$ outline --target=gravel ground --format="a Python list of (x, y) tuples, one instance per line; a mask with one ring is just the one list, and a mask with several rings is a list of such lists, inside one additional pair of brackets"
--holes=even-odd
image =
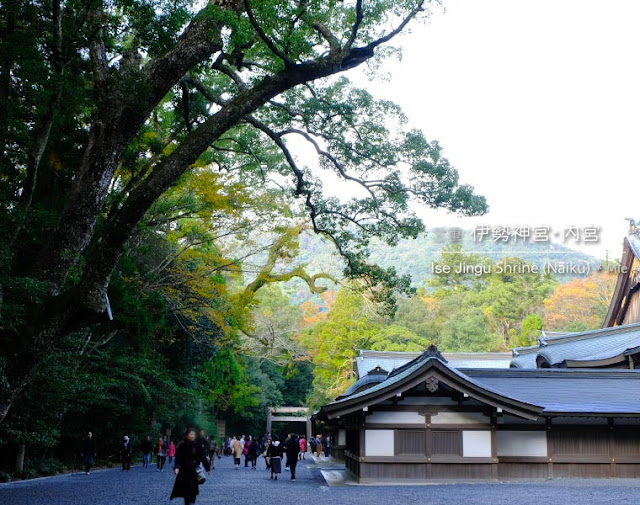
[[(312, 464), (299, 463), (296, 482), (291, 482), (289, 472), (284, 472), (277, 482), (269, 479), (269, 472), (264, 469), (264, 460), (259, 461), (259, 469), (254, 471), (242, 467), (237, 472), (233, 467), (231, 458), (225, 457), (217, 461), (217, 468), (205, 484), (201, 486), (197, 503), (203, 505), (246, 505), (250, 504), (281, 505), (301, 505), (309, 502), (315, 505), (427, 504), (432, 505), (512, 505), (540, 503), (554, 503), (565, 505), (639, 504), (640, 498), (640, 479), (593, 480), (575, 479), (511, 483), (482, 483), (415, 486), (354, 486), (328, 487), (322, 477), (319, 468)], [(127, 473), (118, 469), (93, 471), (89, 476), (79, 473), (0, 485), (0, 505), (156, 505), (163, 504), (184, 505), (181, 500), (168, 501), (175, 476), (169, 467), (159, 473), (153, 464), (146, 470), (137, 464)]]

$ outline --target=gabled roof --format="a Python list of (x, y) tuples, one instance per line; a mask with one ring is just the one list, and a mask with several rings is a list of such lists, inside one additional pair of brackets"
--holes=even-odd
[(385, 380), (370, 387), (339, 398), (335, 401), (322, 407), (317, 415), (318, 419), (331, 419), (364, 409), (402, 394), (423, 384), (436, 390), (440, 382), (452, 389), (480, 402), (526, 419), (534, 420), (542, 416), (614, 416), (640, 417), (640, 370), (598, 369), (535, 369), (529, 370), (507, 369), (457, 369), (450, 367), (433, 345), (428, 350), (396, 373), (390, 374)]
[(427, 381), (440, 382), (479, 401), (527, 419), (536, 419), (543, 410), (539, 406), (505, 395), (447, 365), (444, 359), (433, 345), (428, 350), (410, 363), (405, 366), (394, 375), (390, 374), (386, 380), (369, 388), (340, 399), (322, 407), (318, 414), (318, 418), (330, 419), (351, 413), (381, 402), (411, 389)]
[(580, 368), (614, 365), (626, 360), (631, 350), (640, 347), (640, 322), (632, 324), (549, 337), (544, 336), (539, 339), (537, 346), (513, 349), (514, 357), (511, 362), (511, 368), (561, 367)]

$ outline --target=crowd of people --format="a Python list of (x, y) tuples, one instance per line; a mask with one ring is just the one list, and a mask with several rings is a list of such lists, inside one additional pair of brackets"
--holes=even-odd
[(225, 438), (223, 444), (223, 454), (227, 456), (233, 456), (235, 469), (239, 470), (244, 456), (244, 468), (257, 469), (257, 462), (259, 457), (263, 457), (265, 462), (265, 468), (271, 470), (271, 479), (277, 480), (282, 471), (282, 462), (285, 457), (285, 470), (291, 471), (291, 480), (295, 480), (295, 472), (298, 459), (305, 459), (308, 451), (315, 453), (317, 457), (329, 457), (330, 445), (330, 436), (324, 437), (320, 434), (307, 440), (305, 435), (289, 434), (283, 441), (276, 435), (267, 432), (259, 441), (251, 435), (234, 436), (233, 438)]
[[(171, 464), (176, 453), (176, 446), (173, 440), (169, 440), (168, 435), (160, 436), (154, 446), (150, 436), (147, 436), (145, 441), (142, 442), (140, 449), (142, 456), (143, 467), (147, 468), (151, 465), (154, 454), (156, 457), (156, 470), (162, 472), (167, 461)], [(130, 470), (133, 453), (133, 447), (131, 441), (125, 434), (119, 448), (119, 456), (122, 467), (122, 471), (126, 471)], [(91, 469), (87, 468), (87, 475)], [(85, 465), (87, 463), (85, 455)]]
[[(292, 433), (281, 440), (279, 436), (267, 433), (259, 440), (251, 435), (226, 437), (219, 448), (216, 438), (206, 436), (204, 429), (197, 436), (194, 428), (188, 428), (185, 432), (182, 440), (177, 446), (167, 435), (159, 436), (155, 444), (149, 435), (140, 445), (143, 468), (148, 468), (152, 463), (154, 454), (156, 459), (156, 471), (163, 471), (166, 463), (172, 464), (176, 478), (170, 498), (183, 498), (186, 505), (193, 504), (199, 492), (197, 470), (201, 466), (210, 474), (216, 466), (216, 459), (220, 459), (222, 455), (233, 457), (235, 470), (239, 470), (244, 458), (244, 467), (257, 471), (259, 457), (264, 458), (265, 469), (270, 470), (270, 478), (277, 481), (282, 472), (283, 460), (285, 470), (290, 472), (291, 480), (296, 481), (296, 468), (299, 460), (304, 460), (308, 452), (315, 453), (316, 457), (328, 457), (331, 443), (330, 436), (318, 435), (307, 440), (306, 436)], [(96, 445), (92, 433), (88, 432), (83, 444), (82, 454), (86, 475), (90, 474), (96, 454)], [(123, 471), (130, 471), (134, 451), (131, 439), (126, 434), (119, 446), (118, 452)]]

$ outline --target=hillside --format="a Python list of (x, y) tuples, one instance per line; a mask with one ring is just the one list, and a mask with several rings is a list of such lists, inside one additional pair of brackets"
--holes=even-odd
[[(415, 286), (423, 285), (432, 274), (432, 262), (436, 260), (444, 247), (459, 243), (467, 253), (477, 253), (496, 261), (502, 258), (516, 256), (541, 268), (545, 265), (554, 264), (558, 267), (554, 274), (560, 282), (565, 282), (575, 277), (584, 277), (599, 268), (601, 260), (559, 244), (552, 243), (514, 242), (495, 242), (489, 239), (474, 242), (471, 230), (463, 230), (461, 240), (453, 242), (450, 238), (450, 229), (435, 228), (429, 230), (414, 240), (402, 239), (396, 247), (390, 247), (379, 242), (373, 242), (371, 248), (371, 260), (387, 267), (395, 267), (398, 273), (410, 275)], [(311, 266), (313, 271), (326, 271), (336, 275), (340, 274), (342, 265), (331, 245), (317, 236), (305, 235), (301, 240), (300, 260)], [(575, 265), (574, 272), (562, 272), (562, 265)]]

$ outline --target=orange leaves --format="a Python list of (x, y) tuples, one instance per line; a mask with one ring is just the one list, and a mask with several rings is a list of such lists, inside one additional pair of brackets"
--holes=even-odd
[(593, 329), (601, 327), (608, 308), (608, 304), (616, 282), (616, 274), (609, 272), (596, 272), (584, 279), (576, 278), (564, 284), (559, 285), (551, 296), (544, 301), (545, 315), (545, 328), (551, 330), (566, 331)]

